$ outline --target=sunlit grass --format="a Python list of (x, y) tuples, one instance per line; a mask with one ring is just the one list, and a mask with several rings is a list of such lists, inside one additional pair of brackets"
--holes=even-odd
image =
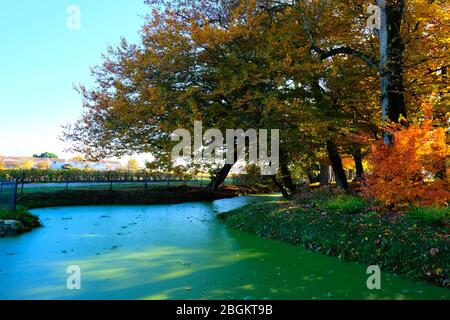
[(408, 213), (407, 216), (414, 219), (430, 224), (444, 224), (449, 222), (450, 216), (450, 207), (438, 207), (432, 206), (430, 207), (420, 207), (411, 209)]
[(354, 214), (359, 213), (363, 211), (367, 208), (367, 204), (364, 199), (360, 197), (354, 196), (341, 195), (324, 201), (319, 204), (321, 208), (331, 212), (346, 214)]

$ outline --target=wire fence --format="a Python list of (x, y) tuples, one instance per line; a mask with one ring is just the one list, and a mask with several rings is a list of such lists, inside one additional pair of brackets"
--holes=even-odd
[(16, 182), (1, 182), (0, 180), (0, 213), (2, 212), (6, 212), (15, 211), (16, 209), (16, 196), (17, 186)]
[[(71, 169), (67, 170), (48, 170), (32, 169), (26, 170), (11, 169), (7, 170), (0, 170), (0, 178), (17, 181), (18, 192), (21, 194), (29, 192), (50, 192), (64, 190), (90, 190), (94, 189), (109, 190), (138, 189), (142, 189), (181, 186), (203, 187), (211, 183), (211, 178), (207, 175), (178, 174), (170, 173), (150, 173), (144, 170), (134, 171), (100, 171)], [(223, 185), (251, 185), (260, 184), (267, 185), (271, 183), (269, 177), (262, 176), (256, 177), (244, 174), (242, 175), (231, 175), (224, 181)]]

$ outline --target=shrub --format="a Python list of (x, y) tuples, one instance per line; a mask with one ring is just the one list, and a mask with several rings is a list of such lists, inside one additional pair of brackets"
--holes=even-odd
[(362, 198), (354, 196), (338, 196), (338, 197), (327, 200), (321, 203), (321, 208), (334, 212), (345, 214), (353, 214), (360, 213), (367, 208), (367, 204)]
[(373, 146), (371, 154), (369, 158), (371, 173), (366, 176), (367, 180), (364, 190), (365, 195), (373, 197), (390, 206), (402, 207), (413, 206), (446, 205), (450, 199), (449, 183), (446, 177), (446, 162), (450, 154), (449, 147), (446, 143), (446, 134), (444, 128), (433, 128), (430, 120), (419, 126), (411, 126), (407, 128), (397, 128), (393, 131), (394, 145), (386, 145), (381, 142)]
[(28, 209), (22, 206), (18, 206), (16, 211), (14, 212), (10, 212), (4, 213), (0, 212), (0, 219), (3, 220), (14, 220), (19, 221), (26, 227), (31, 229), (34, 228), (41, 226), (41, 223), (38, 217), (28, 212)]
[(412, 217), (410, 218), (416, 219), (429, 224), (434, 224), (443, 225), (448, 224), (450, 216), (450, 207), (437, 207), (433, 206), (431, 207), (422, 207), (414, 208), (408, 212), (407, 216)]

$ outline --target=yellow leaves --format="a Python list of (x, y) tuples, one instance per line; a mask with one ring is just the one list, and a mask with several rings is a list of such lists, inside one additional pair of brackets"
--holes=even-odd
[(290, 54), (288, 53), (285, 58), (283, 62), (284, 69), (285, 68), (289, 68), (289, 67), (292, 63), (292, 59)]

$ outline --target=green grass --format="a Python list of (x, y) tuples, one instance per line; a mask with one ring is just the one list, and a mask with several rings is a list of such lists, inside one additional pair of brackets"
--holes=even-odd
[(328, 212), (334, 213), (345, 214), (354, 214), (363, 212), (368, 206), (365, 200), (359, 197), (355, 196), (341, 195), (334, 198), (328, 199), (324, 201), (320, 201), (318, 204), (319, 206)]
[(232, 228), (254, 234), (264, 238), (280, 241), (305, 248), (319, 253), (338, 257), (344, 260), (358, 262), (365, 265), (379, 265), (382, 270), (399, 274), (407, 278), (420, 281), (424, 280), (445, 287), (450, 286), (449, 274), (450, 256), (447, 237), (450, 232), (448, 221), (443, 224), (427, 223), (422, 220), (424, 216), (430, 221), (442, 221), (443, 211), (448, 216), (448, 210), (429, 208), (414, 212), (418, 218), (411, 219), (411, 215), (394, 214), (384, 215), (370, 210), (370, 206), (364, 200), (354, 196), (339, 196), (327, 200), (314, 198), (308, 200), (308, 204), (295, 201), (278, 201), (246, 206), (220, 215), (219, 218)]
[(0, 212), (0, 220), (14, 220), (19, 221), (26, 227), (30, 229), (32, 229), (41, 226), (41, 225), (40, 221), (38, 217), (30, 213), (26, 207), (22, 206), (18, 206), (16, 210), (17, 211), (9, 212)]
[[(50, 193), (67, 190), (65, 186), (44, 186), (40, 187), (26, 187), (22, 190), (24, 194), (29, 193), (35, 193), (48, 192)], [(144, 190), (145, 186), (144, 182), (132, 182), (128, 183), (112, 183), (112, 190)], [(110, 190), (110, 184), (107, 183), (99, 185), (87, 185), (83, 186), (77, 185), (73, 185), (69, 184), (68, 190)], [(206, 186), (209, 182), (209, 180), (203, 180), (202, 182), (198, 181), (189, 181), (186, 183), (178, 181), (170, 182), (169, 187), (186, 185), (191, 186)], [(148, 184), (148, 189), (163, 188), (167, 187), (167, 182), (161, 182), (153, 183), (153, 182)], [(18, 189), (18, 193), (22, 195), (21, 187), (19, 184)]]
[(420, 207), (418, 208), (414, 208), (410, 210), (407, 214), (407, 216), (420, 222), (435, 225), (444, 225), (449, 223), (450, 215), (450, 207)]

